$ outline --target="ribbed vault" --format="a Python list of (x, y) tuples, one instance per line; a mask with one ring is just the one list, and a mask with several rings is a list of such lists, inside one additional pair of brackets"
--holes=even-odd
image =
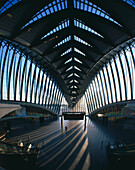
[[(134, 25), (135, 17), (135, 4), (134, 0), (92, 0), (41, 0), (0, 0), (0, 36), (18, 44), (20, 47), (25, 47), (28, 52), (32, 52), (33, 57), (38, 53), (36, 60), (40, 66), (45, 67), (48, 71), (57, 81), (63, 91), (70, 106), (73, 106), (83, 95), (91, 79), (91, 75), (95, 74), (100, 67), (108, 58), (104, 56), (111, 51), (121, 44), (133, 38), (135, 34), (135, 23)], [(104, 57), (104, 60), (99, 61)]]

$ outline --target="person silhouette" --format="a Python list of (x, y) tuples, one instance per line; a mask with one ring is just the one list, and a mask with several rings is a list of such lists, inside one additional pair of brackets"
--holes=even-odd
[(67, 126), (65, 126), (65, 130), (67, 133)]

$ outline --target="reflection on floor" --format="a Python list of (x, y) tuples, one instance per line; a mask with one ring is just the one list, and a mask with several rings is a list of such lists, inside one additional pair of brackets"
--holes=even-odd
[[(12, 129), (8, 136), (7, 141), (13, 143), (19, 141), (20, 139), (24, 142), (27, 142), (29, 136), (33, 144), (38, 142), (40, 146), (40, 150), (37, 161), (37, 165), (36, 169), (43, 170), (89, 170), (112, 170), (116, 169), (123, 170), (135, 170), (135, 165), (132, 160), (129, 162), (126, 160), (119, 160), (116, 162), (108, 162), (106, 151), (106, 147), (108, 143), (112, 144), (115, 143), (116, 138), (118, 137), (120, 142), (125, 142), (126, 144), (135, 143), (135, 120), (125, 120), (114, 122), (110, 122), (104, 123), (101, 121), (89, 120), (91, 119), (87, 118), (86, 127), (83, 120), (70, 121), (66, 120), (63, 121), (63, 126), (61, 123), (61, 119), (53, 120), (47, 120), (41, 123), (38, 121), (32, 122), (34, 121), (26, 120), (14, 121), (11, 125)], [(67, 130), (64, 128), (67, 127)]]
[(46, 170), (52, 169), (50, 170), (57, 169), (71, 169), (69, 170), (77, 169), (81, 169), (85, 170), (89, 169), (90, 165), (90, 154), (88, 151), (88, 140), (87, 135), (86, 137), (87, 132), (84, 128), (84, 121), (82, 120), (80, 121), (64, 121), (64, 127), (68, 126), (67, 127), (67, 132), (66, 130), (61, 128), (61, 124), (57, 121), (50, 122), (47, 126), (42, 123), (40, 127), (34, 130), (24, 134), (12, 137), (11, 137), (6, 141), (13, 143), (20, 140), (20, 139), (25, 142), (24, 143), (28, 141), (28, 136), (30, 136), (31, 142), (34, 143), (38, 142), (40, 146), (40, 150), (37, 163), (37, 167), (40, 169), (48, 169)]

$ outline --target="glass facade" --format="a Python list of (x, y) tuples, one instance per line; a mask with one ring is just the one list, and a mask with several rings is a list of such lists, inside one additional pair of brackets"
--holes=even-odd
[[(56, 113), (60, 112), (61, 103), (64, 97), (62, 92), (60, 88), (57, 83), (47, 72), (47, 71), (37, 66), (39, 64), (32, 61), (34, 60), (29, 55), (24, 52), (20, 50), (15, 46), (4, 40), (1, 40), (0, 49), (0, 100), (15, 101), (32, 103), (37, 104), (43, 106), (52, 110)], [(86, 105), (87, 105), (88, 113), (90, 114), (94, 111), (106, 105), (118, 102), (124, 101), (135, 100), (135, 54), (134, 56), (135, 50), (135, 43), (133, 42), (126, 46), (115, 54), (115, 55), (111, 57), (97, 73), (93, 78), (90, 83), (85, 93)]]
[(133, 43), (127, 45), (119, 51), (107, 61), (104, 65), (97, 73), (93, 78), (90, 83), (85, 93), (85, 96), (89, 114), (92, 114), (92, 112), (106, 105), (111, 104), (117, 102), (135, 100), (135, 42), (131, 42)]
[(32, 57), (20, 50), (15, 46), (4, 40), (1, 40), (0, 43), (0, 100), (27, 102), (36, 104), (44, 106), (47, 108), (49, 108), (55, 112), (55, 113), (59, 113), (62, 100), (63, 96), (63, 94), (57, 83), (55, 81), (46, 71), (37, 66), (37, 63), (33, 62), (33, 61)]

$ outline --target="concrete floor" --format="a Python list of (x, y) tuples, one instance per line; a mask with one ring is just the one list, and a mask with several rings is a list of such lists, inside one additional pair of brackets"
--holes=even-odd
[[(11, 125), (12, 128), (10, 133), (8, 134), (7, 141), (13, 143), (19, 141), (20, 139), (26, 143), (30, 135), (31, 142), (34, 143), (38, 142), (40, 146), (40, 151), (38, 156), (37, 165), (36, 169), (43, 170), (53, 170), (57, 169), (64, 170), (74, 170), (72, 169), (79, 170), (104, 170), (111, 169), (111, 165), (109, 165), (106, 153), (106, 147), (109, 142), (113, 144), (118, 136), (120, 142), (124, 142), (128, 144), (131, 143), (135, 143), (135, 120), (128, 120), (120, 122), (111, 122), (105, 123), (98, 121), (91, 120), (87, 118), (86, 124), (86, 128), (83, 120), (78, 120), (74, 121), (70, 120), (63, 120), (63, 127), (61, 123), (61, 118), (55, 120), (45, 120), (42, 124), (38, 121), (22, 120), (12, 122)], [(128, 170), (134, 168), (128, 164), (124, 166), (126, 170), (128, 165)], [(122, 167), (116, 165), (120, 169), (124, 167)], [(64, 129), (67, 125), (67, 131)]]

